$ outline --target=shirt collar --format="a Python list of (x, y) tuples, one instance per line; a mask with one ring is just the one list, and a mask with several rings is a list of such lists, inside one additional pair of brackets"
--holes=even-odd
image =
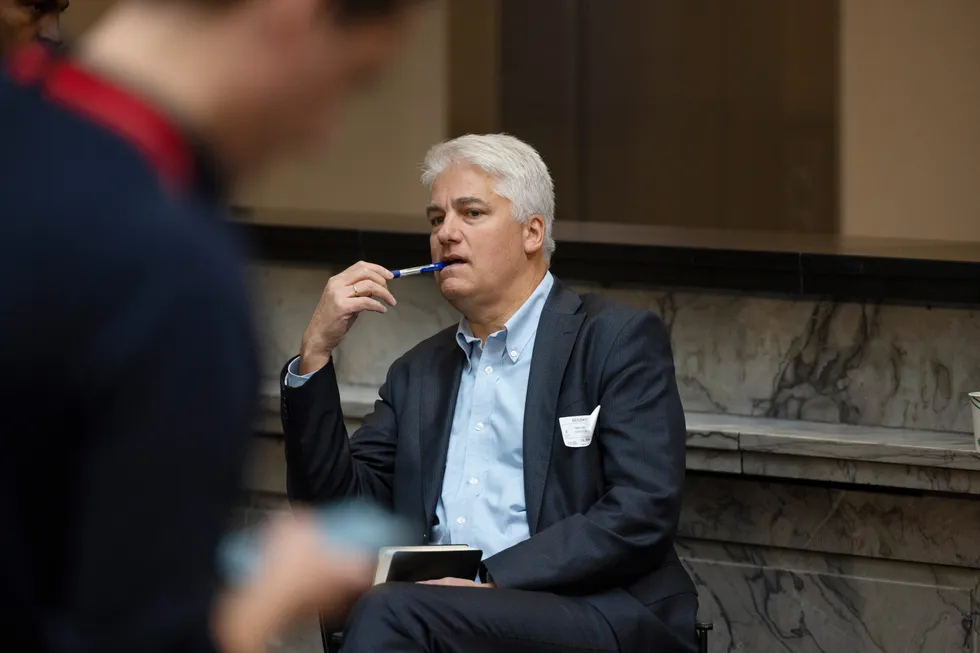
[[(490, 336), (503, 338), (506, 349), (506, 357), (513, 362), (517, 362), (536, 332), (542, 311), (554, 284), (553, 276), (548, 270), (542, 280), (526, 301), (505, 324), (504, 329)], [(467, 320), (463, 316), (458, 325), (456, 335), (457, 343), (467, 356), (468, 360), (474, 345), (480, 341), (474, 336)]]
[(76, 63), (67, 48), (49, 48), (42, 44), (31, 44), (14, 53), (7, 63), (8, 73), (21, 84), (39, 86), (50, 101), (114, 133), (139, 151), (158, 175), (162, 183), (178, 190), (188, 190), (205, 198), (224, 200), (229, 192), (227, 178), (212, 150), (199, 137), (180, 125), (167, 113), (151, 103)]

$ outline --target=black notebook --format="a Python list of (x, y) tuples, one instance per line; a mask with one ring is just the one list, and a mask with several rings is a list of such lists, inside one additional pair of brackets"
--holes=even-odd
[(375, 578), (375, 584), (387, 582), (416, 582), (450, 577), (471, 580), (476, 580), (482, 557), (482, 550), (463, 545), (430, 545), (423, 546), (389, 547), (381, 548)]

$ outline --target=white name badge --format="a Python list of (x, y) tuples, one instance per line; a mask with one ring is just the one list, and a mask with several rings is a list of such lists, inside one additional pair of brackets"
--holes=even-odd
[(571, 416), (559, 418), (559, 421), (563, 439), (566, 446), (574, 448), (579, 448), (588, 446), (592, 441), (600, 410), (600, 406), (597, 406), (591, 415)]

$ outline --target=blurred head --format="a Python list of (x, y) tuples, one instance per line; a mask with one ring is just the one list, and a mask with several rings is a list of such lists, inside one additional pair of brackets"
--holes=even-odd
[(245, 92), (251, 110), (243, 119), (248, 123), (244, 130), (263, 135), (265, 143), (257, 143), (259, 157), (282, 152), (298, 153), (320, 150), (328, 144), (339, 123), (343, 107), (353, 93), (371, 85), (403, 44), (408, 27), (411, 7), (420, 3), (416, 0), (232, 0), (233, 5), (239, 5), (240, 34), (246, 39), (239, 60)]
[(528, 283), (544, 275), (555, 247), (552, 231), (555, 205), (553, 183), (548, 169), (535, 149), (514, 137), (502, 134), (463, 136), (435, 146), (426, 154), (421, 181), (430, 189), (431, 199), (426, 212), (431, 225), (430, 246), (432, 260), (450, 263), (436, 277), (443, 295), (465, 313), (469, 307), (484, 306), (498, 302), (514, 292), (523, 292)]
[(371, 83), (402, 43), (414, 8), (425, 0), (128, 0), (112, 10), (86, 38), (86, 44), (103, 48), (96, 65), (121, 67), (122, 78), (133, 79), (164, 102), (206, 124), (240, 172), (263, 166), (278, 156), (323, 148), (337, 124), (342, 106), (353, 92)]
[(68, 6), (69, 0), (0, 0), (0, 56), (16, 46), (33, 41), (44, 41), (57, 44), (61, 42), (59, 19), (61, 14)]

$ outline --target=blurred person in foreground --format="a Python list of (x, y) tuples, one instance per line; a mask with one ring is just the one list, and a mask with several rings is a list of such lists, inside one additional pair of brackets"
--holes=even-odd
[[(215, 551), (239, 495), (257, 384), (257, 358), (242, 270), (243, 255), (224, 214), (228, 190), (282, 155), (327, 138), (343, 101), (391, 58), (407, 27), (412, 0), (120, 0), (69, 54), (34, 44), (8, 51), (0, 73), (0, 406), (5, 421), (0, 443), (0, 632), (11, 650), (56, 652), (211, 651), (249, 653), (263, 649), (266, 638), (295, 620), (323, 609), (340, 613), (371, 583), (372, 561), (324, 549), (309, 516), (284, 517), (266, 531), (264, 562), (243, 588), (218, 594)], [(29, 31), (3, 31), (6, 39), (34, 41)]]
[(9, 50), (30, 42), (42, 42), (58, 46), (61, 41), (60, 16), (67, 8), (70, 0), (0, 0), (0, 57)]
[[(479, 580), (443, 579), (423, 584), (385, 584), (370, 590), (355, 606), (346, 625), (345, 652), (538, 652), (568, 650), (679, 653), (695, 650), (696, 592), (674, 549), (685, 471), (685, 420), (676, 384), (669, 336), (657, 315), (593, 294), (579, 295), (550, 273), (554, 197), (551, 176), (535, 149), (507, 135), (469, 135), (435, 146), (424, 159), (423, 180), (432, 193), (427, 213), (432, 261), (448, 264), (435, 277), (442, 295), (463, 315), (459, 323), (422, 342), (392, 364), (373, 411), (348, 441), (332, 357), (357, 315), (364, 310), (384, 312), (395, 302), (388, 269), (362, 262), (330, 278), (303, 338), (300, 354), (286, 364), (281, 376), (289, 490), (292, 501), (317, 503), (347, 496), (370, 497), (415, 522), (420, 544), (468, 544), (485, 554)], [(565, 432), (570, 417), (580, 428)]]

